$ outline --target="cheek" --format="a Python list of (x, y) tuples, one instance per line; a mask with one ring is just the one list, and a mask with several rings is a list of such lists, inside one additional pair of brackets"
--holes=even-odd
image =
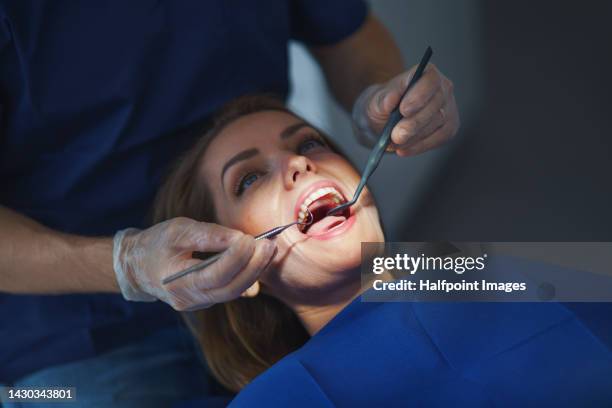
[(274, 227), (271, 223), (276, 212), (270, 207), (269, 202), (266, 205), (266, 200), (261, 200), (256, 197), (238, 206), (234, 210), (234, 228), (238, 229), (248, 234), (255, 236)]
[(253, 190), (245, 192), (244, 196), (238, 197), (227, 197), (227, 199), (221, 199), (216, 202), (218, 210), (218, 220), (220, 224), (243, 232), (247, 234), (255, 236), (272, 228), (277, 226), (280, 220), (279, 216), (281, 210), (280, 205), (281, 202), (277, 184), (267, 182), (260, 185), (251, 187)]
[(236, 228), (246, 233), (254, 236), (262, 232), (258, 224), (258, 220), (257, 213), (248, 209), (245, 210), (240, 212), (237, 217), (237, 223)]
[(349, 184), (357, 184), (361, 177), (348, 161), (341, 157), (334, 154), (323, 158), (316, 163), (320, 171), (322, 170), (325, 174), (328, 174), (342, 182)]

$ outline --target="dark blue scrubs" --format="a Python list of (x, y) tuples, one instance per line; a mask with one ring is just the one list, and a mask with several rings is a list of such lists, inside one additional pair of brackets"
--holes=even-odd
[(366, 303), (355, 300), (299, 350), (289, 355), (258, 377), (233, 400), (231, 407), (251, 407), (263, 404), (267, 407), (499, 407), (612, 407), (612, 304), (494, 303)]
[[(292, 38), (313, 45), (333, 44), (356, 31), (364, 21), (367, 9), (361, 0), (166, 0), (115, 0), (99, 2), (64, 0), (0, 0), (0, 205), (14, 209), (55, 230), (84, 235), (111, 235), (120, 228), (144, 226), (152, 198), (169, 163), (193, 139), (185, 133), (222, 104), (240, 94), (264, 91), (288, 94), (287, 42)], [(85, 359), (177, 322), (175, 314), (163, 304), (128, 303), (116, 295), (26, 296), (0, 294), (0, 383), (7, 383), (44, 367)]]

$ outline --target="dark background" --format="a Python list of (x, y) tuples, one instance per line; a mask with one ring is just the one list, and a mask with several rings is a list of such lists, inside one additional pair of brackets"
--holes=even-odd
[(414, 212), (391, 239), (411, 241), (443, 239), (453, 240), (498, 241), (612, 241), (612, 103), (610, 97), (612, 83), (612, 1), (569, 2), (547, 1), (484, 1), (480, 3), (484, 52), (483, 65), (484, 105), (477, 119), (463, 124), (459, 143), (433, 179)]

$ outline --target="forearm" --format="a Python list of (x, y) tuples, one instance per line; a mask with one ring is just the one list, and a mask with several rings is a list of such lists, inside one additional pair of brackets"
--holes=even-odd
[(377, 18), (370, 14), (364, 24), (358, 31), (342, 41), (334, 45), (321, 47), (311, 47), (310, 50), (317, 60), (324, 72), (329, 87), (336, 100), (350, 113), (354, 102), (361, 92), (370, 85), (387, 81), (400, 73), (405, 69), (401, 54), (390, 33)]
[(113, 270), (112, 251), (113, 247), (112, 238), (91, 238), (65, 234), (51, 230), (33, 220), (4, 207), (0, 206), (0, 292), (50, 294), (96, 292), (119, 292)]

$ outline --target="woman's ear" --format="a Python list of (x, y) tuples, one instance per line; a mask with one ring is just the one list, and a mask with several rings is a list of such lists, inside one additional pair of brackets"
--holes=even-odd
[(256, 297), (259, 294), (260, 290), (260, 286), (259, 281), (255, 281), (248, 289), (241, 294), (241, 297), (250, 298)]

